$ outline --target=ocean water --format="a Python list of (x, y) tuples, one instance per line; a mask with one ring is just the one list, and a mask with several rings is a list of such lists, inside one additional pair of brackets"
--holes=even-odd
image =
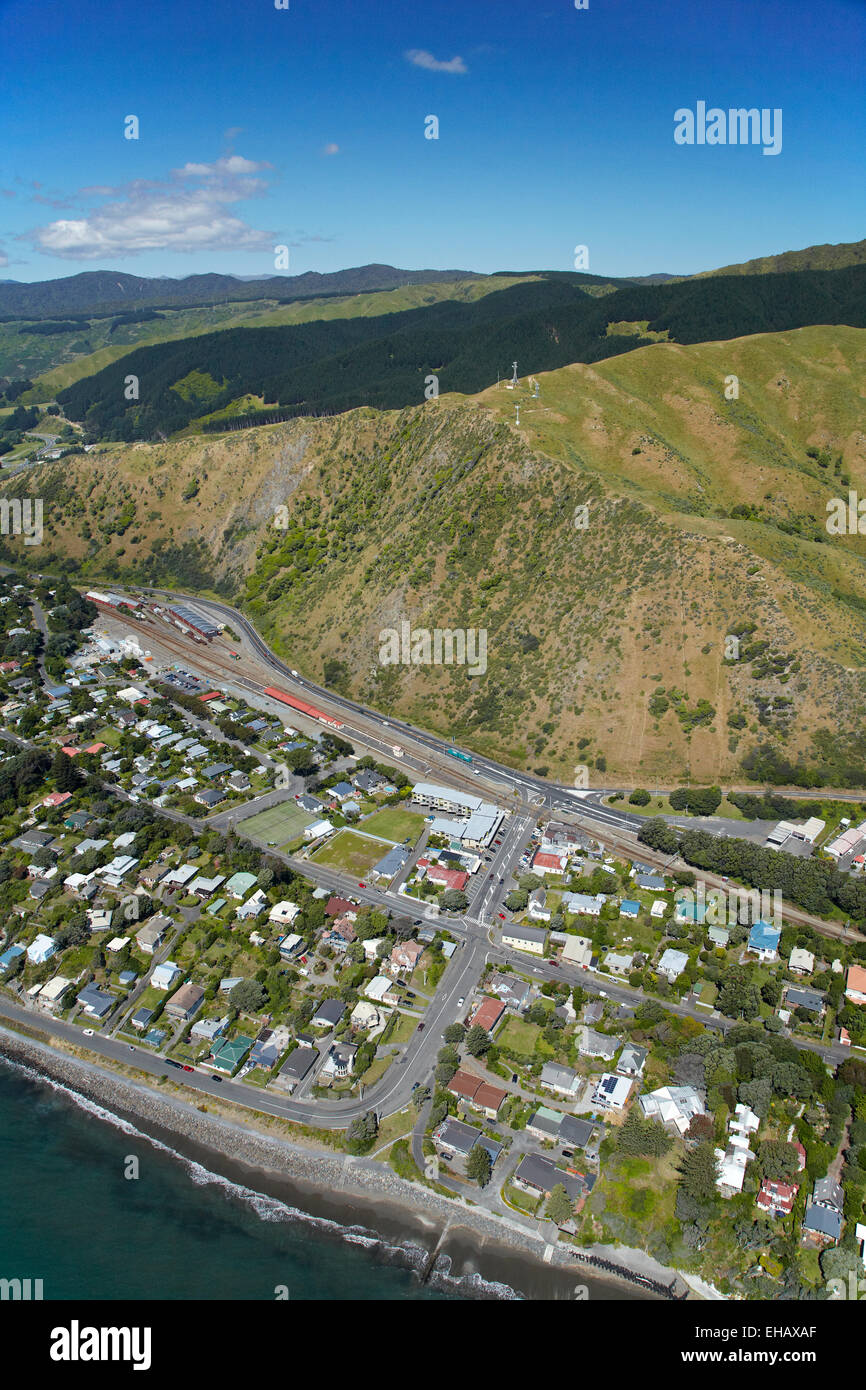
[[(261, 1178), (215, 1154), (159, 1132), (145, 1133), (135, 1121), (113, 1114), (87, 1098), (23, 1065), (0, 1058), (0, 1278), (42, 1279), (44, 1300), (181, 1299), (274, 1300), (278, 1291), (290, 1300), (358, 1300), (571, 1299), (578, 1282), (590, 1283), (590, 1300), (641, 1299), (647, 1295), (601, 1281), (587, 1281), (577, 1270), (552, 1268), (500, 1246), (479, 1245), (464, 1229), (444, 1241), (430, 1281), (423, 1285), (419, 1275), (437, 1238), (436, 1228), (356, 1205), (343, 1194), (299, 1195), (287, 1180)], [(138, 1178), (123, 1176), (136, 1158)]]

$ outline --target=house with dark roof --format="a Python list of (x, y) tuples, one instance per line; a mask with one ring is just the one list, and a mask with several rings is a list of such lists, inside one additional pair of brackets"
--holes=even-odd
[(841, 1185), (829, 1176), (815, 1180), (812, 1194), (807, 1203), (802, 1225), (803, 1243), (819, 1248), (838, 1242), (842, 1231), (844, 1207), (844, 1193)]
[(565, 1189), (572, 1202), (576, 1202), (593, 1188), (595, 1179), (592, 1175), (581, 1175), (571, 1174), (557, 1167), (551, 1159), (541, 1155), (531, 1154), (524, 1157), (512, 1176), (512, 1182), (519, 1188), (538, 1196), (550, 1194), (554, 1187), (561, 1184)]

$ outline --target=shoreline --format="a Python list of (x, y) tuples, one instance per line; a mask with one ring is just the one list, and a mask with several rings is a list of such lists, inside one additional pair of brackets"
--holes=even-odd
[[(579, 1285), (589, 1285), (589, 1299), (665, 1301), (671, 1294), (663, 1292), (675, 1279), (680, 1293), (688, 1288), (681, 1274), (627, 1248), (553, 1246), (512, 1223), (399, 1178), (387, 1165), (373, 1160), (304, 1146), (199, 1110), (195, 1105), (114, 1074), (4, 1026), (0, 1028), (0, 1057), (30, 1069), (38, 1080), (57, 1083), (137, 1128), (143, 1137), (164, 1146), (177, 1157), (247, 1191), (275, 1199), (300, 1216), (381, 1244), (382, 1252), (424, 1269), (423, 1279), (435, 1267), (435, 1279), (468, 1281), (480, 1297), (579, 1298)], [(656, 1289), (633, 1281), (636, 1277), (654, 1279)], [(213, 1167), (219, 1159), (228, 1173)]]

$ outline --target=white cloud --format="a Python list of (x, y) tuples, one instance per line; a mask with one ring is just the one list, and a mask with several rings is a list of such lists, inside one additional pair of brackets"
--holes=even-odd
[(9, 265), (9, 261), (8, 257), (2, 249), (0, 249), (0, 267), (5, 267)]
[(332, 142), (327, 144), (322, 148), (322, 153), (327, 156), (332, 156), (337, 154), (340, 148), (338, 144)]
[(210, 163), (189, 162), (162, 181), (139, 180), (117, 189), (106, 188), (82, 190), (78, 196), (100, 196), (114, 199), (77, 217), (57, 220), (34, 230), (27, 238), (43, 253), (75, 260), (114, 258), (156, 250), (198, 252), (215, 249), (266, 250), (274, 246), (274, 232), (255, 229), (232, 211), (233, 204), (265, 194), (269, 186), (258, 174), (272, 166), (230, 154)]
[(412, 64), (430, 71), (457, 74), (468, 74), (468, 69), (462, 57), (456, 56), (449, 60), (438, 60), (429, 51), (418, 49), (412, 49), (405, 52), (404, 56)]

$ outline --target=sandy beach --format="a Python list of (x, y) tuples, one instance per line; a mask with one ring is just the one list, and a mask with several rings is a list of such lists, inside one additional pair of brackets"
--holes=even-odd
[[(583, 1252), (616, 1265), (618, 1271), (589, 1265), (561, 1245), (549, 1245), (509, 1222), (401, 1179), (382, 1163), (327, 1151), (262, 1132), (228, 1118), (207, 1113), (173, 1094), (164, 1094), (6, 1028), (0, 1028), (0, 1055), (72, 1091), (131, 1125), (144, 1137), (163, 1144), (180, 1157), (218, 1175), (238, 1187), (262, 1194), (341, 1232), (378, 1242), (383, 1257), (406, 1260), (426, 1276), (447, 1283), (458, 1280), (469, 1296), (542, 1299), (641, 1300), (665, 1296), (630, 1280), (627, 1271), (652, 1280), (664, 1290), (678, 1277), (639, 1251), (601, 1247)], [(686, 1290), (678, 1280), (677, 1292)]]

